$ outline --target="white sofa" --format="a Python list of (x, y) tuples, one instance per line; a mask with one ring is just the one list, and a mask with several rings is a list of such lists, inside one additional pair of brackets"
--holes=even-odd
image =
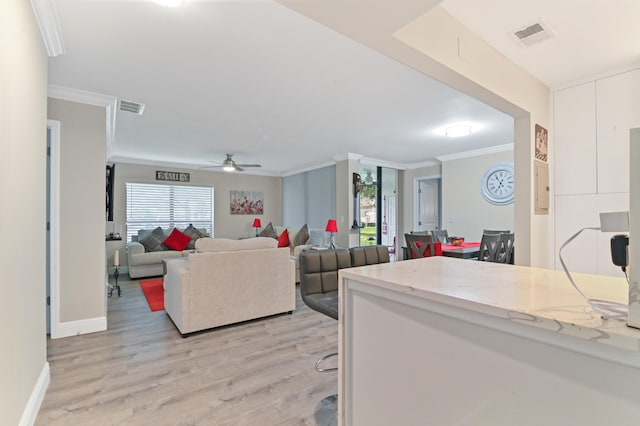
[[(127, 249), (128, 271), (130, 278), (135, 279), (154, 276), (159, 276), (163, 275), (164, 271), (162, 260), (169, 258), (179, 258), (188, 255), (194, 251), (193, 239), (187, 249), (180, 251), (170, 250), (163, 246), (163, 249), (156, 251), (147, 251), (144, 245), (139, 242), (148, 235), (155, 231), (153, 230), (140, 230), (137, 235), (134, 235), (134, 240), (127, 245)], [(173, 229), (162, 229), (165, 238), (170, 234)], [(198, 233), (209, 236), (204, 229), (197, 229)]]
[(311, 249), (313, 247), (327, 247), (329, 244), (329, 237), (327, 232), (322, 229), (308, 228), (309, 237), (303, 244), (295, 246), (294, 242), (298, 233), (301, 230), (298, 228), (290, 227), (274, 226), (274, 230), (278, 237), (280, 236), (285, 229), (287, 229), (290, 242), (289, 248), (292, 260), (295, 262), (295, 281), (297, 284), (300, 280), (299, 269), (299, 256), (301, 252)]
[(178, 251), (170, 250), (151, 252), (145, 252), (144, 246), (137, 242), (130, 242), (127, 247), (128, 263), (129, 268), (128, 272), (131, 279), (144, 278), (144, 277), (159, 276), (163, 274), (163, 267), (162, 260), (169, 258), (179, 258), (183, 256), (187, 256), (192, 250)]
[(272, 238), (258, 237), (242, 240), (202, 238), (196, 241), (196, 252), (184, 258), (170, 259), (167, 263), (167, 272), (164, 279), (165, 309), (179, 331), (183, 335), (206, 329), (291, 311), (295, 310), (295, 277), (294, 264), (288, 248), (277, 248), (277, 241)]

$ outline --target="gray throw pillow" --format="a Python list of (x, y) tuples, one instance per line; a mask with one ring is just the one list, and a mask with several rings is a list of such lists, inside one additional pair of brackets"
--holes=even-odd
[(148, 234), (139, 241), (145, 248), (145, 252), (165, 251), (169, 249), (162, 243), (167, 237), (161, 227), (157, 227), (149, 234)]
[(293, 247), (306, 244), (309, 238), (309, 233), (308, 228), (306, 223), (298, 232), (294, 238)]
[(263, 230), (259, 235), (259, 236), (264, 237), (270, 237), (275, 239), (279, 238), (273, 227), (272, 223), (270, 221), (269, 223)]
[(186, 249), (191, 250), (195, 250), (195, 241), (200, 238), (207, 237), (209, 236), (207, 232), (198, 229), (191, 224), (182, 232), (191, 238), (191, 240), (188, 245)]

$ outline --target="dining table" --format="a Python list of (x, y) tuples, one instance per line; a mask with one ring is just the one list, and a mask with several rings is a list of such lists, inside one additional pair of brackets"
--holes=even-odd
[(479, 254), (480, 246), (480, 242), (465, 242), (460, 245), (442, 244), (441, 249), (443, 256), (456, 258), (467, 259), (477, 258)]
[[(437, 241), (434, 245), (434, 254), (437, 256), (443, 256), (464, 259), (472, 259), (478, 257), (480, 248), (480, 242), (465, 242), (459, 245), (443, 244)], [(409, 260), (409, 254), (406, 246), (402, 246), (403, 254), (403, 260)]]

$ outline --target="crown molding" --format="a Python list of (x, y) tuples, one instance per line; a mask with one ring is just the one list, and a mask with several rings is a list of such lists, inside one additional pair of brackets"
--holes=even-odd
[(346, 153), (342, 153), (332, 156), (332, 159), (336, 161), (337, 162), (347, 160), (359, 160), (363, 158), (364, 156), (360, 154), (352, 153), (348, 152)]
[(57, 11), (53, 0), (29, 0), (38, 25), (49, 57), (53, 57), (61, 55), (65, 53), (65, 48), (61, 33)]
[(337, 163), (334, 161), (326, 161), (324, 162), (318, 163), (305, 167), (296, 169), (292, 169), (282, 173), (280, 177), (285, 177), (294, 175), (326, 167), (333, 166)]
[(473, 150), (463, 152), (440, 156), (436, 157), (437, 161), (443, 162), (486, 155), (494, 153), (504, 152), (513, 150), (513, 143), (508, 144), (498, 145), (495, 146)]
[(361, 164), (366, 164), (370, 165), (390, 168), (399, 170), (403, 170), (407, 169), (407, 164), (398, 163), (367, 157), (363, 157), (359, 160)]
[(582, 78), (577, 80), (556, 85), (550, 87), (550, 92), (554, 92), (566, 89), (587, 83), (588, 83), (615, 76), (621, 74), (633, 71), (640, 69), (640, 62), (638, 62), (633, 64), (611, 70)]
[(244, 175), (250, 175), (274, 177), (280, 177), (279, 174), (253, 168), (248, 168), (241, 172), (226, 172), (221, 170), (214, 170), (203, 168), (207, 167), (200, 164), (171, 162), (158, 159), (154, 159), (118, 156), (112, 156), (107, 158), (107, 163), (123, 163), (135, 165), (140, 165), (171, 168), (176, 169), (181, 169), (201, 172), (230, 174), (237, 173)]
[(93, 92), (68, 87), (53, 85), (48, 85), (48, 97), (69, 101), (91, 105), (105, 107), (111, 104), (115, 104), (117, 100), (116, 97)]
[(435, 166), (439, 166), (442, 164), (438, 161), (435, 161), (432, 160), (428, 161), (420, 162), (408, 164), (406, 165), (406, 169), (411, 170), (421, 168), (431, 167)]
[(52, 85), (48, 85), (48, 97), (68, 101), (101, 107), (105, 107), (106, 117), (106, 139), (108, 148), (115, 139), (115, 128), (117, 101), (117, 97), (67, 87)]

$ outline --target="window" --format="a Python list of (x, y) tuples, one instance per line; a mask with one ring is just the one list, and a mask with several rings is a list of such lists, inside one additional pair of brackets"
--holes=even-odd
[(213, 199), (214, 189), (210, 187), (201, 187), (177, 185), (126, 183), (126, 212), (127, 242), (142, 229), (153, 229), (159, 226), (163, 228), (176, 228), (183, 229), (192, 223), (196, 228), (205, 229), (213, 238)]

